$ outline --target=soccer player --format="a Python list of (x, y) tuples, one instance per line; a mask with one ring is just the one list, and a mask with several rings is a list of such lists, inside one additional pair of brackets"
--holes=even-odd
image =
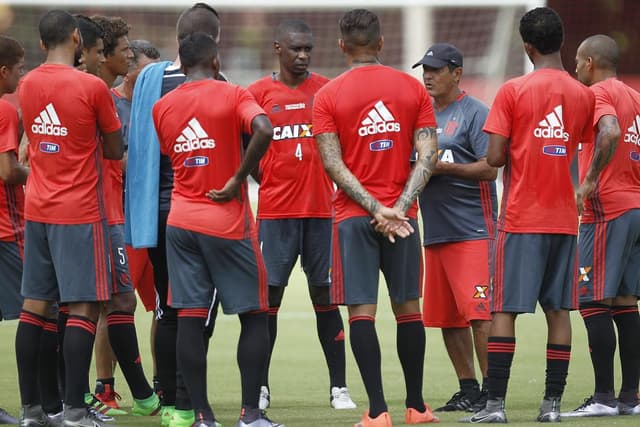
[[(19, 318), (23, 300), (20, 294), (22, 271), (24, 236), (24, 192), (23, 188), (29, 173), (29, 168), (19, 164), (17, 157), (19, 138), (19, 117), (16, 108), (7, 101), (0, 99), (0, 271), (2, 296), (0, 300), (0, 319), (7, 320)], [(3, 35), (0, 38), (0, 96), (14, 92), (24, 71), (24, 50), (17, 40)], [(16, 419), (0, 408), (0, 424), (19, 424)]]
[(108, 259), (109, 241), (100, 175), (102, 157), (119, 160), (123, 151), (119, 121), (106, 84), (96, 77), (71, 68), (81, 39), (76, 19), (65, 11), (55, 10), (46, 13), (39, 22), (40, 40), (48, 55), (45, 63), (28, 74), (20, 83), (19, 96), (24, 128), (29, 140), (30, 175), (27, 181), (25, 201), (25, 245), (22, 293), (25, 298), (16, 335), (16, 350), (22, 406), (21, 425), (49, 425), (39, 402), (36, 376), (39, 339), (43, 331), (44, 318), (52, 302), (58, 300), (68, 304), (70, 314), (67, 322), (63, 349), (66, 379), (63, 426), (104, 426), (103, 422), (86, 409), (84, 399), (100, 302), (110, 300), (111, 270)]
[(486, 163), (488, 135), (482, 131), (489, 109), (481, 102), (460, 89), (459, 85), (463, 70), (463, 56), (459, 49), (449, 43), (437, 43), (430, 47), (422, 59), (413, 67), (422, 66), (424, 84), (432, 98), (438, 126), (439, 159), (431, 179), (419, 197), (420, 207), (424, 226), (425, 280), (423, 306), (423, 321), (425, 326), (442, 328), (443, 339), (461, 387), (447, 403), (435, 411), (473, 411), (482, 409), (486, 402), (486, 379), (481, 390), (474, 369), (474, 348), (484, 380), (487, 373), (487, 341), (491, 317), (489, 293), (490, 277), (490, 249), (493, 244), (497, 206), (495, 182), (498, 170)]
[[(346, 13), (339, 21), (341, 36), (339, 45), (351, 69), (325, 85), (316, 95), (313, 111), (313, 129), (325, 169), (338, 187), (334, 202), (332, 302), (348, 305), (351, 344), (369, 399), (369, 409), (356, 426), (392, 426), (383, 392), (380, 349), (374, 322), (377, 308), (379, 271), (384, 273), (397, 325), (397, 350), (403, 370), (406, 388), (405, 424), (416, 424), (437, 421), (422, 396), (425, 337), (419, 306), (421, 257), (416, 219), (417, 211), (415, 200), (429, 179), (437, 161), (436, 123), (430, 99), (423, 85), (411, 76), (380, 64), (378, 58), (383, 42), (378, 16), (367, 10), (357, 9)], [(413, 148), (417, 151), (417, 160), (412, 170), (409, 161)]]
[[(189, 426), (193, 423), (193, 411), (184, 387), (178, 387), (181, 381), (176, 370), (176, 357), (177, 311), (167, 304), (168, 292), (168, 279), (166, 253), (166, 224), (171, 202), (171, 191), (173, 187), (173, 173), (169, 157), (160, 153), (151, 113), (152, 107), (157, 100), (184, 82), (186, 77), (181, 70), (179, 56), (174, 62), (164, 61), (148, 65), (138, 77), (134, 91), (128, 140), (129, 145), (127, 163), (125, 201), (125, 241), (135, 248), (148, 248), (149, 257), (153, 267), (155, 284), (158, 300), (156, 315), (158, 320), (155, 345), (158, 378), (162, 395), (162, 416), (163, 424), (173, 423), (172, 427)], [(206, 3), (197, 3), (180, 15), (177, 24), (177, 36), (178, 42), (191, 33), (203, 32), (218, 40), (220, 35), (220, 25), (218, 13)], [(213, 303), (207, 334), (211, 335), (217, 311)], [(225, 78), (218, 74), (219, 80)]]
[[(302, 20), (286, 20), (277, 27), (274, 47), (279, 63), (279, 71), (252, 84), (248, 89), (267, 113), (274, 127), (274, 140), (261, 163), (257, 178), (260, 184), (258, 204), (259, 238), (268, 274), (269, 292), (269, 314), (270, 356), (273, 351), (277, 332), (277, 316), (289, 277), (299, 255), (305, 272), (316, 317), (318, 335), (329, 370), (330, 384), (330, 404), (337, 409), (356, 408), (346, 386), (343, 323), (338, 306), (330, 303), (331, 227), (331, 198), (333, 194), (333, 184), (324, 171), (311, 130), (312, 100), (315, 94), (329, 79), (308, 71), (313, 43), (311, 29)], [(266, 409), (270, 402), (268, 382), (268, 361), (261, 388), (260, 408)]]
[[(147, 381), (141, 364), (134, 319), (134, 314), (137, 302), (129, 273), (127, 256), (124, 243), (123, 187), (122, 161), (103, 159), (103, 185), (105, 193), (105, 203), (110, 236), (111, 254), (114, 270), (113, 280), (117, 281), (112, 298), (103, 308), (98, 325), (95, 350), (97, 375), (95, 397), (88, 392), (85, 396), (86, 402), (107, 415), (123, 414), (116, 400), (120, 396), (115, 393), (113, 373), (115, 366), (116, 356), (131, 391), (134, 400), (132, 415), (154, 415), (159, 409), (159, 399)], [(126, 76), (133, 55), (128, 42), (129, 25), (122, 18), (116, 17), (93, 16), (92, 20), (103, 29), (104, 61), (99, 68), (99, 76), (110, 88), (118, 76)]]
[[(640, 405), (638, 401), (638, 385), (640, 373), (640, 320), (637, 302), (640, 292), (640, 148), (640, 94), (616, 78), (619, 50), (615, 41), (606, 35), (594, 35), (581, 42), (576, 55), (576, 71), (578, 79), (592, 90), (596, 99), (593, 126), (596, 133), (594, 146), (583, 146), (579, 153), (579, 165), (581, 184), (578, 193), (578, 201), (584, 202), (579, 235), (579, 268), (578, 291), (581, 315), (584, 319), (595, 377), (595, 394), (574, 411), (561, 414), (567, 416), (640, 415)], [(614, 359), (616, 344), (614, 321), (617, 328), (622, 375), (622, 385), (616, 402), (614, 386)]]
[(76, 66), (79, 70), (84, 71), (97, 76), (101, 65), (105, 60), (104, 53), (103, 28), (90, 18), (83, 15), (74, 15), (78, 23), (78, 27), (82, 38), (82, 44), (76, 55)]
[[(172, 305), (178, 312), (177, 358), (195, 413), (195, 427), (215, 426), (215, 417), (207, 399), (205, 324), (216, 292), (226, 314), (239, 314), (241, 329), (237, 352), (242, 387), (242, 410), (238, 426), (267, 427), (281, 425), (270, 421), (258, 407), (261, 374), (265, 368), (269, 350), (267, 319), (267, 291), (266, 274), (257, 239), (255, 225), (249, 204), (246, 179), (268, 148), (273, 132), (270, 122), (251, 94), (240, 87), (215, 80), (219, 67), (216, 41), (210, 35), (196, 32), (181, 39), (179, 50), (181, 66), (187, 78), (186, 82), (157, 102), (153, 108), (153, 117), (162, 152), (170, 158), (174, 174), (171, 208), (167, 224), (167, 255)], [(245, 153), (241, 141), (242, 133), (253, 133)]]
[(492, 307), (493, 316), (488, 343), (489, 399), (485, 408), (465, 420), (474, 423), (506, 423), (505, 398), (515, 347), (515, 319), (519, 313), (534, 313), (538, 301), (544, 312), (548, 328), (545, 391), (537, 420), (541, 422), (557, 422), (569, 364), (571, 345), (571, 327), (569, 313), (578, 303), (573, 284), (576, 268), (577, 209), (569, 166), (580, 143), (591, 144), (593, 139), (591, 124), (594, 102), (593, 94), (564, 70), (559, 53), (563, 40), (563, 24), (558, 14), (550, 8), (541, 7), (529, 11), (521, 17), (519, 29), (527, 55), (534, 65), (533, 72), (506, 82), (498, 92), (483, 130), (490, 134), (487, 162), (494, 167), (505, 166), (503, 202), (498, 222)]

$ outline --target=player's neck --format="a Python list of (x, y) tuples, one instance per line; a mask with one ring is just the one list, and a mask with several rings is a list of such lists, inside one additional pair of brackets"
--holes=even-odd
[(192, 82), (210, 79), (216, 79), (216, 74), (213, 70), (207, 69), (209, 70), (199, 69), (192, 69), (187, 71), (185, 82)]
[(440, 112), (444, 110), (459, 98), (462, 92), (458, 87), (456, 87), (448, 93), (439, 97), (435, 97), (433, 105), (436, 111)]
[(595, 83), (606, 80), (610, 78), (617, 78), (617, 74), (615, 70), (596, 69), (594, 72), (593, 81), (593, 83)]
[(117, 76), (112, 73), (106, 68), (103, 66), (100, 71), (99, 73), (99, 77), (104, 81), (109, 88), (111, 88), (116, 80)]
[(545, 55), (539, 55), (535, 58), (534, 65), (534, 70), (545, 69), (555, 69), (565, 71), (559, 51), (551, 54)]
[(130, 101), (132, 100), (133, 88), (129, 83), (128, 81), (124, 81), (124, 82), (114, 88), (114, 89), (121, 97)]
[(310, 74), (308, 71), (303, 74), (294, 74), (287, 71), (281, 68), (277, 75), (277, 79), (286, 86), (290, 88), (295, 88), (302, 84), (306, 80)]
[(379, 65), (380, 61), (376, 55), (366, 54), (356, 55), (350, 57), (348, 62), (350, 67), (354, 68), (373, 65)]
[(75, 55), (75, 51), (70, 50), (65, 46), (60, 46), (47, 51), (47, 55), (45, 63), (46, 64), (66, 65), (73, 66), (74, 62)]

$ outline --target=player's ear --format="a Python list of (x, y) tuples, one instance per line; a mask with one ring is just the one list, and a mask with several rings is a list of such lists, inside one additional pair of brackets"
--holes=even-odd
[(378, 52), (382, 51), (384, 44), (384, 37), (385, 36), (381, 35), (379, 41), (378, 39), (378, 44), (377, 48)]
[(74, 43), (75, 46), (78, 46), (82, 44), (82, 38), (78, 28), (75, 28), (73, 32), (72, 33), (72, 39)]
[(461, 67), (456, 67), (453, 72), (455, 81), (456, 81), (458, 84), (461, 79), (461, 77), (463, 73), (463, 68)]
[(280, 41), (274, 41), (273, 43), (274, 51), (277, 53), (275, 54), (280, 54), (281, 50), (281, 46), (279, 42)]
[(214, 76), (218, 76), (220, 69), (220, 63), (219, 56), (217, 55), (213, 58), (212, 63), (212, 68), (214, 72)]
[(39, 41), (39, 46), (41, 50), (46, 50), (46, 48), (42, 40)]
[(345, 48), (345, 44), (344, 39), (340, 38), (338, 40), (338, 45), (341, 51), (344, 53), (346, 52)]

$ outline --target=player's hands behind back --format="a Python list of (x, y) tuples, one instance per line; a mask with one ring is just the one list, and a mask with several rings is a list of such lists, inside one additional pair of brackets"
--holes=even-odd
[(412, 234), (415, 231), (409, 222), (409, 218), (404, 215), (397, 207), (389, 208), (391, 207), (380, 206), (375, 213), (371, 223), (375, 226), (375, 230), (381, 233), (388, 238), (391, 243), (395, 243), (395, 237), (405, 238)]
[(241, 202), (242, 198), (241, 186), (242, 182), (238, 180), (235, 176), (231, 176), (222, 189), (213, 189), (207, 192), (206, 195), (210, 200), (220, 203), (228, 202), (235, 198)]

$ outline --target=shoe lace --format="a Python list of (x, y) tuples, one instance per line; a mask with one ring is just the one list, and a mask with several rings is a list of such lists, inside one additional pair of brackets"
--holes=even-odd
[(458, 403), (464, 396), (465, 398), (465, 394), (464, 392), (460, 390), (453, 394), (453, 395), (447, 402), (447, 404), (453, 404)]
[(112, 421), (114, 418), (110, 416), (103, 414), (98, 410), (92, 406), (88, 406), (90, 407), (87, 407), (87, 411), (89, 419), (94, 420), (98, 420), (96, 421), (103, 422)]
[(594, 397), (592, 396), (589, 397), (584, 399), (583, 403), (577, 408), (576, 407), (576, 411), (579, 410), (584, 409), (589, 406), (595, 403)]

